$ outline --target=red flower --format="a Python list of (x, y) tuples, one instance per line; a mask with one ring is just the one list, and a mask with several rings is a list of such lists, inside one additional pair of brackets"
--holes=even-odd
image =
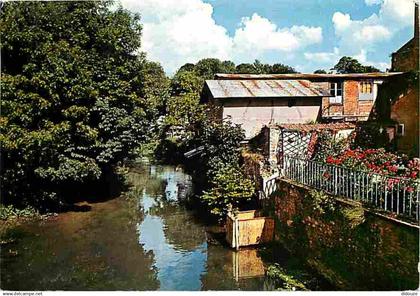
[(388, 166), (388, 169), (389, 171), (394, 173), (398, 171), (398, 167), (395, 165), (391, 165), (393, 166)]
[(326, 160), (327, 163), (334, 163), (334, 158), (332, 156), (328, 156)]
[(327, 179), (327, 180), (331, 178), (331, 174), (328, 172), (324, 172), (323, 175), (324, 178)]

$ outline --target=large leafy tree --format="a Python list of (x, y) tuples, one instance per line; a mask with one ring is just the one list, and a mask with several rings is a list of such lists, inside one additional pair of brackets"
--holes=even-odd
[(341, 74), (350, 73), (361, 73), (376, 72), (380, 72), (380, 70), (372, 66), (367, 66), (363, 65), (357, 60), (353, 58), (344, 55), (332, 69), (337, 71), (337, 72)]
[(8, 2), (3, 5), (0, 30), (1, 38), (2, 78), (1, 123), (2, 196), (3, 202), (21, 205), (45, 205), (52, 200), (61, 201), (60, 191), (74, 189), (75, 185), (100, 178), (104, 172), (128, 155), (132, 148), (145, 138), (149, 114), (145, 107), (160, 105), (154, 101), (160, 93), (153, 93), (145, 97), (144, 88), (150, 88), (153, 82), (145, 80), (146, 86), (139, 83), (146, 71), (159, 71), (156, 66), (144, 70), (144, 56), (136, 54), (140, 46), (141, 27), (139, 17), (121, 9), (108, 10), (109, 2), (88, 1), (84, 2)]
[(220, 61), (219, 59), (211, 58), (206, 58), (208, 59), (203, 59), (198, 62), (194, 67), (194, 71), (196, 72), (198, 76), (202, 77), (204, 79), (213, 79), (214, 75), (217, 73), (234, 73), (235, 69), (235, 65), (233, 62), (229, 61)]
[(235, 72), (241, 74), (282, 74), (297, 73), (297, 72), (293, 67), (289, 66), (279, 63), (273, 64), (273, 65), (261, 63), (259, 60), (255, 60), (253, 64), (245, 63), (240, 64), (236, 66)]

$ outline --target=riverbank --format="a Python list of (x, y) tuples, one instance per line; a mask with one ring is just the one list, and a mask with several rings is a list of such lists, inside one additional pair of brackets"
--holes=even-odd
[(309, 284), (310, 289), (323, 290), (333, 289), (309, 269), (302, 268), (299, 258), (289, 256), (279, 245), (267, 245), (257, 249), (247, 248), (235, 253), (223, 243), (223, 234), (211, 235), (221, 231), (186, 204), (187, 197), (193, 193), (191, 178), (178, 167), (146, 164), (132, 165), (126, 179), (132, 184), (130, 190), (116, 198), (98, 202), (82, 202), (77, 204), (79, 211), (69, 211), (43, 219), (23, 221), (8, 230), (8, 236), (15, 238), (2, 248), (1, 257), (1, 268), (3, 272), (1, 286), (3, 290), (219, 290), (270, 290), (275, 288), (265, 276), (267, 267), (275, 263), (280, 263), (284, 271)]

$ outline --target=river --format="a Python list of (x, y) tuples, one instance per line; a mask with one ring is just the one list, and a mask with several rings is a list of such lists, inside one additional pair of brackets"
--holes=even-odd
[[(209, 235), (209, 225), (195, 212), (187, 207), (185, 201), (193, 192), (190, 176), (175, 167), (138, 164), (132, 168), (128, 176), (133, 187), (128, 193), (116, 198), (100, 202), (79, 204), (80, 211), (71, 211), (43, 220), (22, 224), (8, 231), (7, 235), (16, 241), (2, 246), (1, 253), (1, 288), (8, 290), (259, 290), (270, 289), (264, 276), (265, 268), (273, 262), (280, 262), (289, 268), (301, 268), (301, 263), (295, 258), (288, 258), (283, 252), (271, 247), (262, 247), (258, 249), (246, 249), (235, 253), (216, 237)], [(312, 275), (308, 275), (317, 287), (320, 282)]]

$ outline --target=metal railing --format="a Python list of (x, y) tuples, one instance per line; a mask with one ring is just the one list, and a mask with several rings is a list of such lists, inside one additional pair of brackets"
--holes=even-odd
[(286, 178), (312, 188), (322, 190), (327, 193), (362, 202), (371, 207), (391, 212), (403, 216), (419, 220), (419, 212), (420, 184), (419, 180), (397, 177), (355, 170), (336, 165), (328, 164), (311, 160), (306, 160), (290, 156), (283, 156), (282, 175)]
[(276, 182), (279, 176), (279, 172), (275, 173), (270, 176), (266, 177), (262, 177), (262, 190), (260, 191), (260, 195), (259, 199), (268, 199), (271, 194), (277, 189), (277, 184)]

